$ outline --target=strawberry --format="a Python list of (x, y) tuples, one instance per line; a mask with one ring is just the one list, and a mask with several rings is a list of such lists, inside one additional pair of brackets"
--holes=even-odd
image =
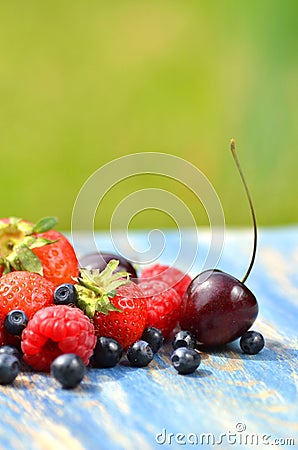
[(145, 327), (147, 318), (147, 305), (142, 290), (134, 283), (129, 280), (129, 274), (126, 272), (115, 272), (120, 261), (111, 260), (103, 271), (82, 269), (79, 277), (75, 286), (78, 298), (78, 306), (93, 320), (95, 328), (95, 332), (97, 336), (104, 336), (112, 338), (118, 341), (122, 346), (125, 349), (141, 337)]
[(68, 240), (61, 233), (51, 230), (44, 233), (40, 233), (36, 235), (39, 238), (47, 239), (53, 241), (53, 244), (35, 248), (32, 250), (39, 259), (43, 269), (43, 276), (47, 279), (51, 281), (57, 286), (64, 283), (74, 283), (73, 278), (78, 276), (78, 261), (74, 249)]
[(0, 317), (4, 318), (8, 312), (17, 309), (23, 310), (30, 319), (36, 311), (48, 305), (53, 304), (53, 297), (55, 286), (52, 282), (47, 280), (39, 274), (23, 271), (15, 271), (6, 274), (0, 277)]
[(57, 356), (67, 353), (74, 353), (82, 359), (85, 365), (88, 365), (91, 356), (96, 343), (96, 338), (93, 325), (85, 314), (78, 308), (65, 305), (55, 305), (46, 307), (36, 312), (33, 317), (28, 323), (22, 334), (21, 348), (24, 353), (24, 361), (36, 370), (45, 371), (49, 371), (51, 364)]
[(65, 282), (70, 283), (74, 282), (72, 278), (78, 276), (78, 263), (74, 249), (66, 238), (60, 233), (51, 229), (57, 222), (55, 218), (48, 217), (41, 220), (35, 225), (22, 219), (11, 218), (0, 220), (0, 274), (9, 272), (13, 270), (24, 270), (37, 273), (43, 276), (57, 286)]
[(148, 314), (147, 319), (146, 327), (154, 327), (159, 329), (162, 333), (164, 338), (168, 337), (169, 335), (178, 324), (180, 308), (182, 300), (174, 288), (169, 288), (167, 284), (162, 281), (151, 280), (140, 281), (138, 285), (146, 296)]
[(181, 298), (182, 298), (187, 288), (191, 281), (191, 278), (186, 274), (176, 268), (165, 265), (157, 264), (153, 264), (142, 271), (140, 278), (147, 281), (151, 280), (162, 281), (167, 284), (167, 286), (175, 289)]

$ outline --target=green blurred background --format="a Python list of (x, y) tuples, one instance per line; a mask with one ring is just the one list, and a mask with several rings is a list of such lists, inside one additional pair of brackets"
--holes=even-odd
[[(35, 221), (45, 215), (58, 215), (62, 231), (70, 228), (72, 208), (81, 186), (95, 170), (115, 158), (132, 153), (150, 151), (164, 152), (182, 157), (194, 164), (208, 177), (219, 195), (228, 225), (249, 225), (250, 217), (243, 190), (228, 149), (230, 137), (236, 138), (239, 155), (250, 186), (260, 226), (298, 223), (296, 200), (297, 189), (298, 137), (298, 2), (294, 0), (209, 0), (91, 1), (5, 0), (0, 2), (0, 138), (1, 160), (1, 217), (13, 215)], [(151, 180), (143, 176), (117, 187), (110, 195), (96, 221), (97, 228), (108, 228), (113, 209), (122, 198), (137, 189), (154, 184), (174, 192), (192, 209), (199, 225), (208, 223), (207, 217), (199, 212), (198, 201), (183, 187), (166, 180)], [(149, 211), (136, 215), (131, 227), (172, 226), (172, 220), (168, 216), (159, 212)]]

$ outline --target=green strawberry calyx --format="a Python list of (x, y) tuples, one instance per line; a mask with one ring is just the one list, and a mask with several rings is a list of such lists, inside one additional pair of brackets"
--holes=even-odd
[(21, 270), (33, 272), (43, 275), (43, 270), (41, 262), (37, 255), (32, 250), (38, 247), (42, 247), (57, 242), (37, 235), (50, 230), (57, 224), (57, 219), (53, 217), (47, 217), (42, 219), (35, 224), (31, 223), (19, 218), (12, 217), (4, 220), (0, 220), (0, 268), (3, 267), (3, 274), (16, 270)]
[(107, 315), (112, 311), (122, 312), (122, 310), (116, 307), (111, 301), (116, 295), (118, 287), (130, 283), (130, 273), (123, 271), (115, 272), (120, 262), (117, 260), (110, 260), (103, 271), (96, 269), (90, 270), (83, 268), (80, 271), (80, 276), (74, 279), (76, 282), (75, 287), (77, 294), (78, 302), (77, 304), (79, 308), (83, 310), (90, 319), (93, 319), (96, 311)]

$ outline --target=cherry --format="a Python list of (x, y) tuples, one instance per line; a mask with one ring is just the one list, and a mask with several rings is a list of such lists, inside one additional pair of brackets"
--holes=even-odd
[(216, 269), (204, 271), (193, 279), (184, 295), (181, 305), (180, 322), (181, 327), (188, 330), (194, 334), (199, 343), (209, 346), (219, 346), (233, 341), (241, 336), (249, 329), (256, 319), (258, 312), (258, 304), (255, 296), (244, 284), (252, 269), (255, 259), (257, 243), (257, 227), (255, 214), (250, 194), (235, 151), (235, 143), (233, 139), (231, 142), (231, 149), (233, 157), (245, 188), (253, 220), (254, 234), (254, 242), (252, 255), (250, 263), (246, 273), (241, 282), (231, 275)]
[(105, 268), (108, 262), (113, 259), (118, 260), (119, 264), (116, 270), (117, 272), (122, 271), (128, 272), (130, 274), (133, 281), (137, 281), (137, 275), (136, 271), (130, 262), (123, 257), (110, 253), (93, 253), (86, 255), (80, 259), (80, 266), (89, 270), (98, 269), (101, 271)]
[(209, 346), (213, 346), (222, 345), (232, 341), (243, 335), (251, 326), (257, 317), (258, 311), (258, 305), (255, 297), (251, 291), (241, 282), (232, 276), (218, 270), (207, 271), (200, 274), (192, 281), (182, 301), (181, 317), (180, 324), (182, 328), (186, 328), (195, 335), (199, 342)]

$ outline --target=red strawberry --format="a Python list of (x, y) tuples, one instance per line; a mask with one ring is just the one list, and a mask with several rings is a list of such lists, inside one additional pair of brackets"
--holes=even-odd
[(182, 301), (175, 289), (169, 288), (167, 284), (162, 281), (148, 280), (141, 280), (138, 285), (142, 290), (146, 296), (147, 306), (148, 312), (146, 328), (152, 326), (161, 330), (164, 337), (166, 338), (178, 324), (181, 301)]
[(85, 314), (78, 308), (65, 305), (57, 305), (44, 308), (38, 311), (28, 323), (22, 334), (21, 348), (24, 353), (24, 361), (36, 370), (43, 371), (49, 371), (51, 363), (60, 355), (66, 353), (74, 353), (81, 357), (85, 365), (88, 365), (91, 356), (96, 343), (96, 338), (93, 325)]
[(177, 269), (173, 267), (170, 267), (166, 265), (154, 264), (144, 269), (141, 274), (141, 279), (148, 281), (152, 279), (157, 281), (162, 281), (167, 284), (167, 286), (175, 289), (181, 298), (182, 298), (187, 288), (191, 281), (191, 279), (188, 275)]
[(78, 276), (78, 261), (74, 249), (68, 240), (61, 233), (51, 230), (44, 233), (40, 233), (36, 235), (39, 238), (44, 238), (53, 241), (55, 243), (33, 249), (34, 254), (38, 257), (42, 265), (43, 271), (43, 276), (47, 279), (51, 281), (57, 286), (63, 283), (74, 283), (73, 278)]
[(53, 304), (53, 295), (55, 288), (54, 284), (38, 274), (24, 271), (16, 271), (5, 274), (0, 278), (0, 315), (3, 319), (8, 312), (17, 309), (23, 310), (30, 319), (36, 311), (48, 305)]
[(55, 218), (49, 217), (41, 220), (35, 225), (25, 220), (13, 218), (0, 220), (0, 274), (9, 272), (13, 270), (23, 270), (38, 273), (57, 285), (64, 283), (73, 283), (72, 277), (78, 276), (78, 262), (73, 248), (67, 239), (60, 233), (51, 229), (57, 222)]
[(111, 260), (103, 271), (82, 269), (78, 284), (75, 285), (78, 296), (78, 305), (94, 322), (96, 335), (110, 337), (115, 339), (126, 349), (133, 343), (140, 338), (145, 328), (147, 317), (147, 305), (142, 290), (134, 283), (129, 281), (127, 272), (115, 272), (119, 262), (115, 260)]
[(111, 337), (115, 339), (125, 348), (127, 348), (141, 337), (145, 327), (147, 315), (147, 310), (146, 301), (143, 293), (135, 283), (131, 282), (128, 285), (118, 287), (115, 297), (111, 298), (111, 303), (121, 311), (111, 311), (108, 315), (96, 311), (94, 317), (94, 324), (97, 335)]

